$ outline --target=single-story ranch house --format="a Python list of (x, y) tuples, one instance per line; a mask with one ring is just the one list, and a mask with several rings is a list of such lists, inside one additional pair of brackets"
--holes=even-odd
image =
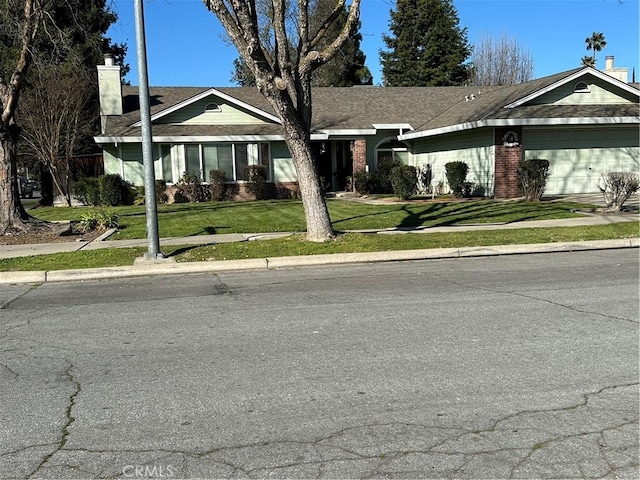
[[(319, 173), (333, 190), (343, 190), (349, 176), (358, 171), (375, 171), (379, 159), (391, 156), (420, 169), (429, 164), (434, 179), (446, 182), (444, 165), (451, 161), (463, 161), (469, 165), (468, 179), (481, 187), (487, 196), (508, 198), (519, 196), (515, 170), (519, 159), (547, 159), (550, 163), (550, 174), (545, 193), (554, 195), (598, 192), (597, 179), (605, 171), (640, 171), (640, 113), (638, 84), (629, 85), (609, 56), (605, 72), (588, 67), (571, 70), (514, 86), (393, 88), (387, 87), (317, 88), (313, 91), (314, 110), (311, 137), (318, 164)], [(295, 185), (296, 174), (277, 116), (256, 88), (238, 88), (151, 87), (150, 97), (156, 178), (174, 184), (185, 171), (199, 173), (206, 183), (211, 169), (225, 170), (228, 181), (243, 184), (246, 165), (259, 164), (267, 167), (270, 181), (282, 189)], [(117, 173), (132, 184), (143, 185), (143, 171), (140, 118), (137, 87), (121, 86), (120, 67), (108, 59), (98, 69), (101, 104), (102, 133), (94, 138), (103, 150), (105, 173)]]

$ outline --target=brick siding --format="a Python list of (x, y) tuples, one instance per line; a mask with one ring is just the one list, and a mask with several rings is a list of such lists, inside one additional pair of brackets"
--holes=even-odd
[[(494, 192), (495, 198), (516, 198), (520, 195), (517, 177), (517, 168), (518, 164), (523, 157), (522, 136), (522, 129), (519, 127), (510, 127), (506, 128), (495, 128), (495, 181)], [(518, 140), (518, 146), (504, 146), (504, 136), (510, 131), (516, 133)]]

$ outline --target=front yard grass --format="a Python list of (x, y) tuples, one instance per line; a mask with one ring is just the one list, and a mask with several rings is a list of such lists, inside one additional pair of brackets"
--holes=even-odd
[[(477, 231), (446, 233), (415, 233), (388, 235), (352, 233), (343, 234), (335, 242), (315, 243), (303, 241), (301, 235), (293, 235), (284, 238), (246, 242), (196, 246), (191, 245), (162, 247), (164, 255), (175, 257), (178, 262), (203, 261), (260, 258), (295, 255), (306, 255), (439, 248), (456, 248), (510, 244), (521, 244), (634, 238), (639, 236), (640, 222), (626, 222), (595, 226), (542, 228)], [(132, 265), (135, 258), (140, 257), (147, 251), (145, 247), (131, 248), (115, 248), (4, 259), (0, 259), (0, 271), (20, 271), (73, 269)]]
[[(559, 202), (548, 202), (532, 203), (486, 200), (439, 202), (426, 202), (403, 204), (394, 203), (375, 205), (343, 200), (328, 200), (328, 207), (334, 227), (337, 231), (391, 228), (413, 228), (423, 226), (459, 225), (469, 223), (510, 223), (528, 220), (557, 219), (579, 216), (575, 209), (594, 209), (593, 205)], [(162, 238), (209, 234), (236, 233), (304, 232), (305, 220), (301, 202), (292, 200), (241, 202), (215, 202), (192, 204), (158, 205), (159, 234)], [(114, 239), (137, 239), (146, 237), (145, 206), (111, 207), (119, 215), (120, 232)], [(31, 209), (31, 214), (45, 220), (80, 220), (82, 213), (93, 207), (63, 207)]]

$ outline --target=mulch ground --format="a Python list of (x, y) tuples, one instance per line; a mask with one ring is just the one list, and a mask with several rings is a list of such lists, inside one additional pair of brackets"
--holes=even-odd
[(31, 244), (54, 243), (74, 242), (85, 241), (91, 241), (100, 236), (103, 232), (97, 231), (93, 231), (85, 233), (81, 232), (73, 225), (71, 231), (63, 234), (58, 233), (61, 227), (47, 226), (38, 228), (31, 231), (25, 232), (14, 232), (0, 235), (0, 245), (24, 245)]

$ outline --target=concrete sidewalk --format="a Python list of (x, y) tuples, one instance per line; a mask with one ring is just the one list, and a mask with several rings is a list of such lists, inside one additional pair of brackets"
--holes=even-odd
[[(465, 224), (410, 228), (397, 227), (393, 228), (350, 231), (349, 232), (376, 234), (403, 234), (414, 233), (421, 234), (471, 231), (558, 227), (570, 227), (596, 225), (602, 225), (640, 220), (640, 215), (636, 214), (610, 215), (594, 214), (584, 214), (586, 216), (566, 219), (529, 221), (509, 223)], [(92, 241), (50, 243), (23, 245), (8, 245), (0, 247), (0, 259), (85, 250), (92, 250), (109, 248), (147, 247), (147, 239), (116, 240), (117, 233), (112, 229)], [(161, 246), (190, 245), (205, 245), (251, 241), (284, 237), (295, 234), (297, 232), (277, 232), (279, 233), (221, 234), (163, 238), (159, 241)]]
[[(572, 251), (617, 248), (637, 248), (640, 244), (640, 238), (614, 240), (575, 242), (464, 248), (450, 248), (362, 253), (282, 257), (241, 260), (177, 263), (173, 258), (150, 261), (141, 259), (131, 266), (74, 270), (18, 272), (0, 272), (0, 283), (35, 283), (173, 274), (202, 273), (220, 271), (275, 268), (426, 259)], [(638, 213), (617, 215), (588, 214), (582, 217), (565, 219), (518, 222), (510, 224), (483, 224), (425, 227), (410, 229), (395, 228), (382, 230), (365, 230), (359, 232), (374, 234), (421, 234), (486, 230), (603, 225), (622, 222), (635, 222), (640, 220)], [(127, 248), (147, 245), (146, 239), (128, 240), (107, 240), (111, 231), (91, 242), (76, 242), (29, 245), (3, 246), (0, 250), (0, 258), (6, 258), (105, 248)], [(167, 238), (161, 240), (161, 246), (176, 245), (201, 245), (250, 241), (288, 236), (293, 233), (225, 234)]]

